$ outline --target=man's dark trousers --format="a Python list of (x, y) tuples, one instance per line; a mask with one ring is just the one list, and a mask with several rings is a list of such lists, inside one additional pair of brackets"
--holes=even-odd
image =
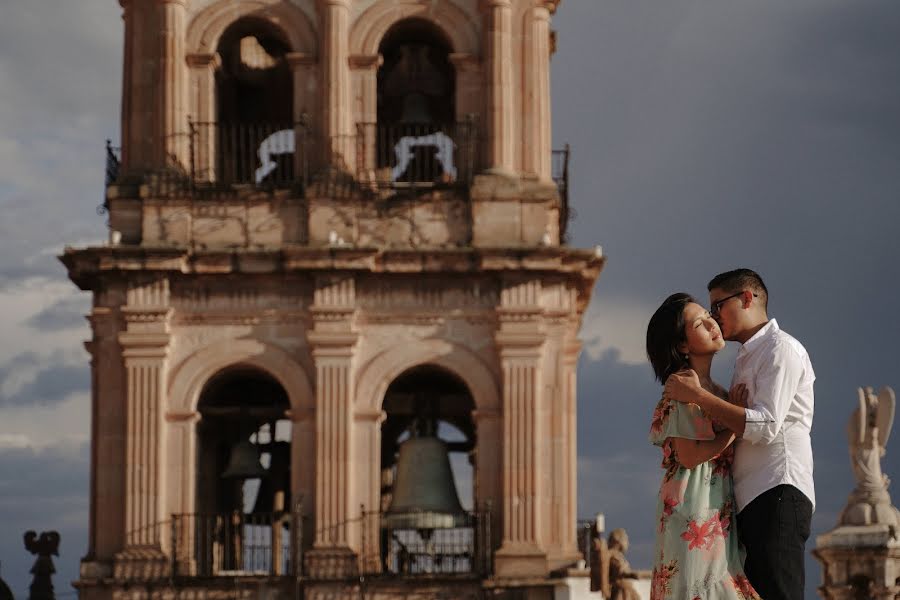
[(738, 514), (738, 534), (747, 551), (747, 558), (744, 568), (746, 575), (763, 600), (802, 600), (804, 596), (804, 571), (805, 543), (809, 536), (812, 512), (812, 505), (809, 499), (794, 486), (783, 484), (775, 487), (758, 496)]

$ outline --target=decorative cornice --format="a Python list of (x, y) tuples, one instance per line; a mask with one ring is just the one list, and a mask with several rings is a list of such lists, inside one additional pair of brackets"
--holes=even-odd
[(587, 298), (606, 261), (605, 257), (596, 255), (595, 251), (565, 247), (515, 248), (481, 248), (386, 250), (377, 248), (342, 248), (302, 246), (286, 247), (278, 251), (262, 250), (193, 250), (185, 248), (146, 248), (138, 246), (102, 246), (82, 249), (67, 248), (60, 258), (67, 268), (71, 279), (84, 290), (104, 287), (99, 278), (153, 272), (171, 272), (188, 275), (212, 273), (250, 273), (246, 264), (240, 257), (266, 258), (264, 261), (254, 261), (252, 272), (255, 276), (270, 273), (348, 272), (391, 273), (444, 273), (515, 272), (554, 273), (579, 280), (580, 300)]
[(166, 412), (164, 417), (167, 422), (172, 423), (181, 423), (198, 421), (201, 416), (199, 412), (195, 411), (186, 411), (170, 410)]
[(211, 66), (217, 68), (222, 63), (218, 53), (195, 53), (186, 55), (185, 60), (187, 65), (192, 68), (206, 68)]
[(381, 54), (368, 55), (363, 54), (349, 56), (348, 61), (351, 68), (360, 70), (369, 69), (377, 69), (383, 64), (384, 60)]
[(379, 423), (383, 422), (387, 416), (385, 411), (381, 410), (374, 410), (360, 409), (355, 411), (353, 415), (356, 421), (372, 422)]
[(309, 53), (295, 52), (290, 52), (284, 55), (288, 64), (293, 67), (313, 65), (318, 61), (315, 55)]
[(480, 59), (475, 55), (467, 53), (451, 53), (448, 57), (449, 60), (457, 70), (467, 70), (477, 68), (480, 64)]

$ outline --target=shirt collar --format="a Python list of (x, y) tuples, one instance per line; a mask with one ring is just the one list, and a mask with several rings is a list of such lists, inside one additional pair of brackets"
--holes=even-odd
[(765, 338), (775, 333), (780, 329), (775, 318), (771, 319), (747, 341), (741, 346), (739, 353), (743, 354), (751, 352), (762, 343)]

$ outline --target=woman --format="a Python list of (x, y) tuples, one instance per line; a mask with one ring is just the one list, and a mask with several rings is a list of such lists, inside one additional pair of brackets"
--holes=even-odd
[[(657, 532), (650, 600), (701, 598), (705, 600), (736, 599), (760, 599), (743, 572), (743, 555), (736, 534), (731, 466), (735, 434), (709, 419), (697, 405), (680, 403), (663, 397), (655, 408), (650, 434), (650, 441), (662, 447), (664, 475), (659, 494), (656, 518)], [(667, 298), (651, 318), (647, 333), (647, 353), (657, 378), (663, 384), (672, 373), (688, 368), (695, 370), (704, 388), (724, 398), (728, 398), (726, 391), (711, 380), (710, 371), (712, 358), (725, 344), (716, 320), (688, 294), (678, 293)], [(746, 406), (746, 389), (739, 385), (731, 392), (731, 401)]]

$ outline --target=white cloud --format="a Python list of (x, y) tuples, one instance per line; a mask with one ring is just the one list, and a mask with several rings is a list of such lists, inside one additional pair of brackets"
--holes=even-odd
[(580, 336), (584, 344), (584, 350), (591, 359), (596, 360), (609, 351), (617, 352), (618, 361), (629, 364), (646, 364), (645, 341), (646, 327), (653, 310), (639, 301), (624, 299), (599, 299), (596, 295), (592, 300), (585, 315)]
[(20, 433), (0, 433), (0, 450), (5, 449), (22, 449), (31, 447), (31, 441), (28, 436)]

